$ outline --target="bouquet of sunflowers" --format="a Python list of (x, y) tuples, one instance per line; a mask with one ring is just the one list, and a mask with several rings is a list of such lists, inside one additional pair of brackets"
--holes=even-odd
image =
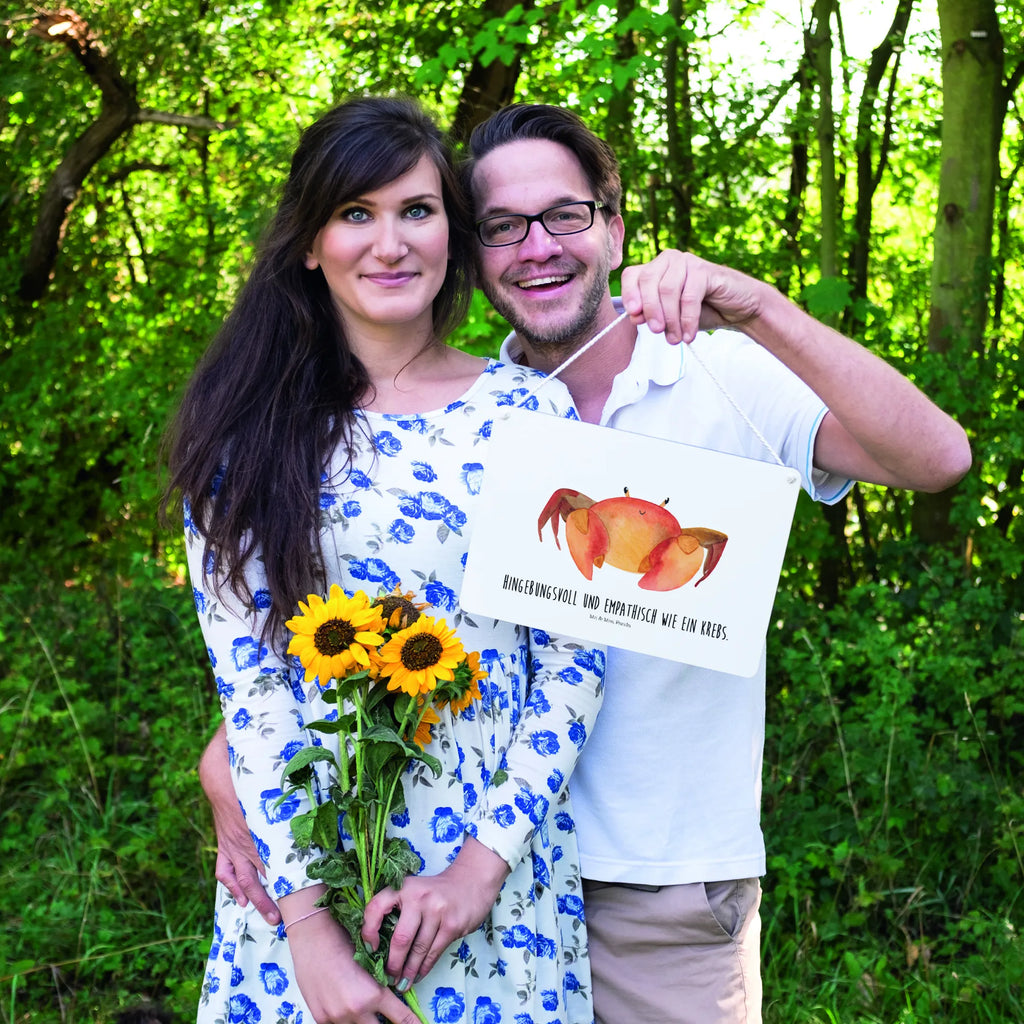
[[(445, 621), (422, 614), (426, 607), (399, 589), (371, 600), (362, 590), (349, 597), (335, 583), (326, 601), (317, 594), (298, 604), (302, 612), (285, 624), (294, 635), (287, 650), (301, 660), (307, 682), (316, 679), (325, 703), (338, 705), (338, 717), (309, 723), (306, 728), (327, 734), (341, 734), (338, 756), (320, 744), (303, 748), (291, 758), (283, 770), (284, 799), (297, 791), (308, 795), (310, 810), (291, 818), (292, 833), (297, 843), (325, 851), (306, 871), (328, 888), (317, 904), (326, 907), (352, 937), (356, 961), (384, 985), (389, 936), (398, 914), (386, 917), (377, 951), (368, 951), (359, 936), (364, 910), (371, 897), (385, 887), (400, 888), (406, 875), (417, 870), (420, 862), (404, 839), (386, 835), (388, 820), (405, 809), (401, 777), (416, 759), (440, 776), (441, 764), (426, 751), (442, 707), (458, 715), (480, 697), (479, 680), (487, 676), (480, 669), (478, 652), (468, 653)], [(328, 762), (332, 781), (327, 802), (317, 804), (312, 767), (315, 762)], [(339, 848), (339, 818), (352, 841), (351, 850)], [(404, 998), (423, 1020), (411, 988)]]

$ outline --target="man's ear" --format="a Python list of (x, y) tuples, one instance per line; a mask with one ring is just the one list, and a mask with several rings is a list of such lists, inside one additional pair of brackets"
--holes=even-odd
[(624, 245), (624, 222), (621, 214), (617, 214), (608, 220), (609, 242), (609, 253), (611, 258), (610, 269), (614, 270), (620, 267), (623, 259)]

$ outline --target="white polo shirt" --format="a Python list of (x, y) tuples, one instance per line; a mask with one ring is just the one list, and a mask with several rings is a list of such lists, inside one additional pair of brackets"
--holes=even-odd
[[(572, 777), (571, 786), (583, 876), (595, 880), (661, 885), (755, 877), (765, 873), (765, 849), (759, 821), (765, 708), (765, 660), (763, 645), (760, 666), (754, 677), (746, 678), (609, 648), (604, 705)], [(673, 347), (641, 325), (631, 362), (615, 379), (600, 424), (764, 461), (776, 461), (731, 403), (738, 405), (789, 467), (799, 471), (804, 488), (817, 500), (832, 504), (842, 498), (853, 483), (812, 469), (815, 434), (827, 410), (819, 398), (776, 358), (740, 332), (722, 330), (698, 334), (692, 346), (720, 384), (716, 384), (683, 344)], [(513, 334), (502, 346), (501, 359), (513, 362), (523, 353)]]

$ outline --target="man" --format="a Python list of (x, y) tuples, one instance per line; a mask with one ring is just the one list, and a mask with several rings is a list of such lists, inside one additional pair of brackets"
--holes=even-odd
[[(964, 431), (896, 371), (851, 340), (817, 322), (767, 284), (685, 253), (665, 253), (646, 266), (622, 272), (623, 303), (609, 294), (609, 275), (622, 261), (621, 185), (614, 153), (570, 112), (545, 105), (515, 105), (499, 111), (473, 133), (467, 177), (477, 213), (481, 288), (516, 332), (503, 345), (503, 356), (549, 372), (620, 315), (620, 304), (631, 314), (561, 373), (583, 420), (754, 458), (767, 458), (761, 441), (731, 404), (734, 400), (818, 500), (838, 502), (855, 479), (904, 488), (939, 491), (961, 479), (971, 464)], [(746, 1024), (760, 1020), (759, 878), (766, 870), (759, 814), (766, 666), (747, 679), (618, 650), (609, 650), (605, 704), (573, 777), (572, 788), (582, 865), (597, 1024)], [(238, 897), (243, 890), (269, 915), (273, 904), (257, 884), (247, 833), (220, 802), (218, 875)], [(226, 752), (221, 741), (203, 757), (204, 786), (215, 791)]]

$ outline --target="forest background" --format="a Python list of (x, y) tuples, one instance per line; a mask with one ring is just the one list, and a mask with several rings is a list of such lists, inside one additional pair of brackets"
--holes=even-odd
[[(1023, 14), (1019, 0), (856, 1), (850, 0), (408, 3), (257, 0), (84, 0), (72, 9), (4, 5), (0, 44), (0, 294), (0, 928), (0, 1023), (114, 1021), (119, 1010), (152, 1000), (188, 1021), (198, 999), (212, 916), (214, 838), (194, 766), (219, 712), (175, 532), (158, 526), (158, 444), (169, 410), (242, 280), (302, 126), (346, 94), (397, 90), (419, 97), (461, 141), (474, 124), (511, 99), (566, 103), (615, 145), (623, 166), (630, 262), (675, 245), (762, 277), (905, 372), (970, 431), (975, 469), (950, 493), (926, 496), (861, 485), (832, 511), (800, 500), (770, 633), (764, 820), (770, 861), (762, 910), (767, 1022), (1024, 1022), (1024, 847), (1021, 519), (1024, 425), (1019, 373), (1024, 305), (1021, 263)], [(479, 297), (457, 343), (492, 355), (505, 327)], [(671, 770), (672, 751), (651, 751), (653, 770)]]

